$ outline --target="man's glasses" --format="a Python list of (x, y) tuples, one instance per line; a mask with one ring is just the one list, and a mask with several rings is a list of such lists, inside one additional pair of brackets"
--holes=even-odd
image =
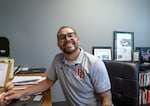
[(69, 39), (74, 39), (76, 37), (76, 33), (74, 32), (69, 32), (71, 33), (64, 34), (60, 34), (58, 38), (58, 40), (62, 41), (66, 40), (67, 36)]

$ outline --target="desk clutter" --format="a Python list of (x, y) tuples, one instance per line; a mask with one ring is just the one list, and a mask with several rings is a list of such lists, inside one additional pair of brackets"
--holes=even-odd
[[(46, 97), (42, 94), (34, 94), (36, 95), (31, 95), (25, 96), (19, 99), (13, 100), (11, 104), (7, 105), (8, 106), (41, 106), (41, 105), (43, 102), (45, 98)], [(3, 92), (4, 93), (0, 93), (0, 97), (5, 93)]]
[(12, 103), (6, 106), (41, 106), (42, 102), (43, 102), (45, 97), (43, 96), (45, 95), (29, 95), (31, 96), (26, 96), (21, 98), (18, 100), (16, 100), (12, 101)]
[(31, 68), (27, 67), (17, 66), (14, 68), (14, 74), (26, 74), (39, 73), (44, 73), (46, 69), (44, 68)]
[(9, 89), (7, 90), (12, 89), (16, 90), (19, 89), (26, 89), (26, 88), (34, 85), (37, 84), (42, 81), (46, 79), (46, 77), (38, 76), (15, 76), (11, 82), (6, 83), (5, 89)]
[[(46, 79), (46, 77), (42, 77), (41, 74), (42, 73), (44, 73), (46, 69), (44, 68), (31, 68), (27, 67), (19, 66), (14, 67), (14, 59), (13, 59), (9, 57), (0, 57), (0, 87), (5, 88), (7, 90), (12, 89), (10, 88), (17, 89), (25, 89), (29, 86), (36, 84), (37, 84), (41, 81), (45, 79)], [(37, 77), (37, 74), (36, 76), (32, 75), (37, 73), (39, 73)], [(11, 79), (11, 83), (10, 81)], [(28, 75), (25, 75), (26, 74)], [(30, 76), (31, 75), (33, 76)]]
[[(41, 76), (37, 76), (31, 75), (33, 76), (15, 76), (10, 82), (6, 83), (5, 87), (4, 85), (5, 90), (14, 89), (12, 90), (26, 89), (27, 87), (34, 86), (34, 85), (39, 83), (47, 78), (48, 77)], [(13, 101), (12, 103), (7, 106), (41, 106), (45, 98), (45, 97), (42, 93), (38, 93), (38, 94), (31, 95), (23, 97), (18, 100), (18, 99)], [(1, 91), (0, 96), (3, 95), (4, 92), (2, 92)]]

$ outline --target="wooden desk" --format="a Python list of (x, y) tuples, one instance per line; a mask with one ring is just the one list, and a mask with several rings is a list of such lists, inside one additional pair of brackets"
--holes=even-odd
[[(43, 94), (45, 98), (42, 104), (42, 106), (52, 106), (51, 93), (49, 88), (48, 90), (44, 91)], [(46, 74), (44, 73), (37, 73), (35, 74), (18, 74), (15, 76), (44, 76), (45, 78)], [(1, 89), (2, 89), (2, 88), (1, 87)]]
[[(44, 92), (43, 93), (45, 97), (44, 102), (43, 101), (42, 106), (52, 106), (51, 93), (49, 88), (48, 90), (47, 90)], [(35, 73), (33, 74), (17, 74), (17, 76), (39, 76), (46, 77), (48, 76), (44, 73)]]
[(43, 101), (42, 106), (52, 106), (51, 95), (51, 94), (50, 90), (48, 90), (44, 92), (43, 93), (45, 97), (44, 102)]

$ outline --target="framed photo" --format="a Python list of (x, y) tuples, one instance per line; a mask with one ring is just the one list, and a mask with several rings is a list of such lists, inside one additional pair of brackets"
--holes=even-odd
[(139, 53), (140, 63), (150, 63), (150, 47), (136, 47), (136, 51), (140, 52)]
[(9, 79), (10, 67), (10, 63), (6, 61), (0, 59), (0, 87), (4, 87), (6, 83), (7, 83)]
[(112, 60), (112, 56), (111, 53), (112, 55), (111, 51), (111, 47), (93, 47), (93, 55), (96, 56), (102, 60)]
[(140, 60), (140, 55), (139, 54), (140, 52), (136, 50), (134, 50), (133, 53), (133, 62), (139, 62)]
[(113, 51), (115, 52), (113, 52), (114, 56), (114, 60), (119, 61), (132, 61), (133, 57), (131, 56), (134, 54), (132, 54), (134, 47), (134, 32), (128, 32), (114, 31), (114, 38), (113, 43), (114, 47)]

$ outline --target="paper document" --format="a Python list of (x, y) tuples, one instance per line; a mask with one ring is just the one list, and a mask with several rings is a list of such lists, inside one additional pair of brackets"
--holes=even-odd
[(46, 79), (46, 77), (36, 76), (15, 76), (13, 80), (12, 81), (13, 84), (16, 85), (22, 85), (33, 84), (37, 84), (41, 81)]
[(15, 76), (13, 80), (12, 81), (13, 83), (17, 82), (17, 83), (21, 82), (19, 83), (23, 82), (36, 81), (41, 79), (41, 76)]

